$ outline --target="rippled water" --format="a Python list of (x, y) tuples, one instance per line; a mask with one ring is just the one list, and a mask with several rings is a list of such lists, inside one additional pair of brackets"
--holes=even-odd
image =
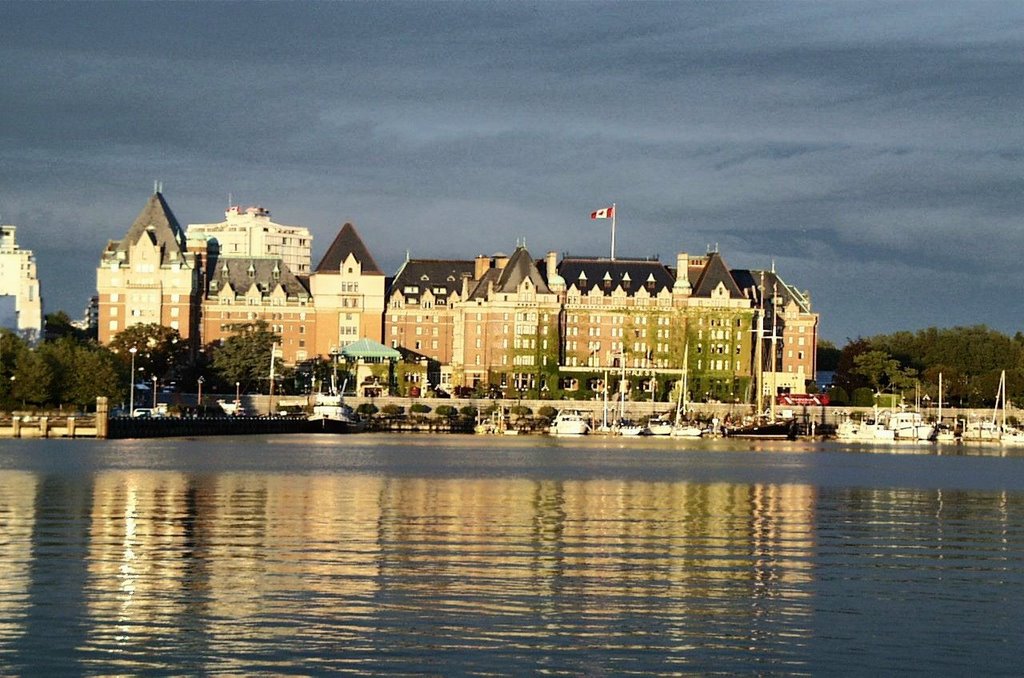
[(0, 441), (0, 663), (3, 673), (274, 673), (647, 675), (654, 674), (1018, 674), (1024, 610), (1024, 458), (973, 448), (864, 449), (828, 444), (699, 442), (688, 450), (676, 442), (363, 435), (143, 441)]

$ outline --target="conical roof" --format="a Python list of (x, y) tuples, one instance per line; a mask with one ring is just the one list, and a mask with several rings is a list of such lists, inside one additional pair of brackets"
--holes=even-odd
[(315, 273), (339, 273), (342, 264), (350, 254), (362, 265), (362, 274), (379, 275), (384, 275), (355, 229), (351, 223), (345, 223), (341, 229), (316, 268)]
[(126, 235), (117, 245), (116, 250), (126, 252), (143, 237), (148, 237), (153, 244), (160, 247), (163, 252), (163, 264), (167, 261), (173, 252), (178, 259), (185, 249), (185, 241), (183, 232), (177, 220), (161, 193), (156, 192), (150, 198), (129, 229)]

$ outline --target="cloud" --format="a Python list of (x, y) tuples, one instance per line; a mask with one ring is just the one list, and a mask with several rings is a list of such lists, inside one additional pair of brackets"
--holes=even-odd
[(280, 222), (310, 226), (318, 256), (344, 221), (355, 221), (382, 266), (394, 269), (405, 256), (466, 256), (511, 248), (520, 236), (534, 249), (599, 255), (608, 251), (608, 233), (587, 220), (587, 212), (615, 200), (620, 207), (619, 254), (662, 255), (716, 246), (735, 267), (785, 262), (782, 277), (812, 291), (826, 337), (838, 338), (972, 318), (1015, 332), (1021, 304), (1014, 300), (1024, 280), (1014, 256), (1021, 246), (1024, 74), (1024, 37), (1017, 32), (1024, 10), (1018, 3), (824, 3), (221, 3), (0, 5), (0, 58), (5, 75), (0, 97), (0, 216), (19, 225), (19, 239), (37, 250), (48, 308), (81, 308), (104, 242), (122, 236), (158, 178), (182, 223), (216, 221), (231, 193), (236, 201), (268, 206)]

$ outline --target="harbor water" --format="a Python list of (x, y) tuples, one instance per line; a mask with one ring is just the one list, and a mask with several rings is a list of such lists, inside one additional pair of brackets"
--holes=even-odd
[(351, 436), (295, 435), (153, 440), (8, 440), (0, 442), (0, 664), (5, 675), (169, 673), (419, 675), (631, 675), (736, 673), (778, 675), (1018, 675), (1024, 620), (1024, 451), (950, 446), (861, 447), (836, 443), (360, 434)]

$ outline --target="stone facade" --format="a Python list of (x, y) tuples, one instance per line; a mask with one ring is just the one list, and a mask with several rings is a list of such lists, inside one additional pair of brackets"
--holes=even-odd
[(198, 341), (199, 302), (201, 298), (200, 257), (187, 251), (184, 234), (162, 195), (158, 192), (152, 195), (122, 240), (110, 242), (103, 253), (97, 272), (98, 314), (98, 338), (101, 343), (107, 343), (122, 330), (135, 324), (157, 323), (177, 330), (183, 338)]

